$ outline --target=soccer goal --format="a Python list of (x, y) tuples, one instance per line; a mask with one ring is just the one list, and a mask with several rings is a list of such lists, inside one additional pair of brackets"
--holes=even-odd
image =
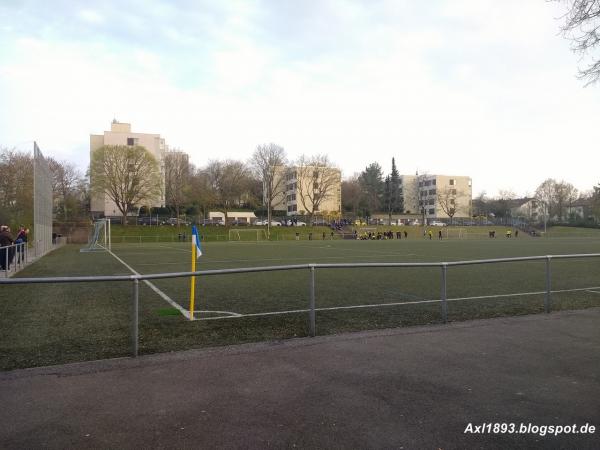
[(109, 219), (102, 219), (94, 223), (94, 227), (89, 237), (87, 246), (80, 249), (80, 252), (109, 251), (111, 250), (111, 244), (110, 221)]
[(235, 229), (229, 230), (229, 241), (259, 241), (268, 240), (266, 230), (262, 229)]
[(450, 229), (446, 229), (446, 238), (462, 239), (466, 239), (468, 235), (468, 231), (466, 229), (462, 228), (448, 228)]

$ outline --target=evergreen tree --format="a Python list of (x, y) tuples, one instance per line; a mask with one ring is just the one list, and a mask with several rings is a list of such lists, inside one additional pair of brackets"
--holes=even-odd
[(392, 192), (393, 196), (392, 203), (392, 211), (398, 213), (403, 212), (404, 207), (403, 196), (401, 188), (400, 176), (395, 163), (395, 159), (392, 157), (392, 169), (390, 177), (391, 187)]
[(367, 167), (359, 176), (359, 181), (361, 188), (362, 205), (367, 216), (372, 213), (381, 209), (384, 190), (383, 174), (381, 166), (376, 161)]
[(395, 164), (395, 159), (392, 157), (392, 169), (391, 174), (386, 177), (384, 191), (384, 208), (388, 216), (388, 225), (392, 224), (391, 223), (392, 214), (402, 212), (403, 208), (403, 197), (401, 193), (400, 178), (398, 171)]

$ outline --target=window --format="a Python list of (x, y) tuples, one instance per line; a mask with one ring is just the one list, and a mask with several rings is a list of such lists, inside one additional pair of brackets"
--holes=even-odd
[(127, 141), (127, 145), (129, 146), (133, 146), (134, 144), (134, 138), (129, 138), (128, 136)]
[(436, 184), (436, 182), (435, 178), (432, 182), (432, 183), (435, 187)]
[(436, 209), (430, 208), (428, 212), (430, 215), (431, 215), (435, 214), (435, 210)]
[(449, 203), (452, 205), (455, 205), (455, 200), (454, 199), (450, 199)]
[(436, 193), (436, 189), (433, 189), (429, 190), (429, 195), (435, 195)]
[(449, 181), (449, 185), (454, 186), (455, 184), (455, 179), (450, 179)]
[(451, 195), (455, 195), (457, 194), (457, 190), (455, 189), (451, 189), (450, 192)]
[(430, 199), (428, 202), (428, 205), (434, 205), (434, 199)]

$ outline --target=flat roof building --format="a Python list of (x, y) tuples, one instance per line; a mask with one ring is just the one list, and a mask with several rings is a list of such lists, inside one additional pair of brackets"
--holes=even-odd
[(471, 217), (472, 203), (472, 179), (467, 176), (443, 175), (400, 175), (401, 187), (404, 200), (404, 212), (415, 214), (423, 214), (426, 220), (448, 219), (452, 216), (454, 218), (466, 218)]
[[(99, 135), (94, 134), (90, 135), (90, 161), (94, 151), (106, 145), (117, 146), (141, 146), (148, 150), (156, 159), (160, 165), (161, 177), (161, 190), (162, 194), (149, 206), (154, 207), (160, 207), (165, 205), (165, 183), (164, 162), (165, 154), (168, 149), (164, 138), (161, 138), (160, 134), (136, 133), (132, 132), (130, 123), (119, 123), (116, 119), (111, 122), (111, 129)], [(106, 194), (102, 195), (94, 194), (91, 199), (91, 211), (93, 216), (116, 217), (121, 215), (115, 203)], [(93, 185), (93, 178), (91, 182)]]

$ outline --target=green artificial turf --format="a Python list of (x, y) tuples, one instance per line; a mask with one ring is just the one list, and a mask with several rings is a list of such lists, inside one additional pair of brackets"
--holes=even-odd
[[(9, 369), (130, 355), (131, 349), (132, 282), (65, 284), (0, 285), (0, 369)], [(205, 242), (197, 270), (318, 263), (429, 262), (540, 255), (600, 252), (600, 239), (572, 237), (564, 233), (557, 239), (523, 237), (511, 238), (423, 239), (415, 230), (408, 239), (377, 241), (334, 240), (250, 242)], [(440, 303), (419, 303), (440, 298), (441, 269), (435, 268), (372, 268), (316, 269), (316, 280), (317, 334), (331, 334), (346, 331), (436, 323), (441, 323)], [(139, 344), (141, 354), (308, 335), (308, 314), (304, 312), (287, 314), (189, 321), (145, 284), (140, 282)], [(448, 319), (452, 321), (543, 312), (545, 277), (545, 261), (470, 266), (449, 267), (447, 277)], [(219, 311), (247, 315), (309, 308), (309, 269), (196, 277), (196, 310), (198, 319), (220, 317)], [(565, 291), (552, 294), (552, 310), (600, 306), (600, 264), (598, 259), (552, 261), (552, 289)], [(79, 253), (79, 246), (64, 246), (17, 274), (22, 277), (132, 274), (127, 268), (111, 255), (103, 252)], [(113, 252), (141, 274), (184, 271), (190, 270), (190, 244), (174, 242), (119, 243), (114, 240)], [(189, 278), (152, 280), (156, 288), (185, 308), (189, 305)], [(352, 306), (400, 303), (415, 304), (349, 309), (326, 309)], [(597, 288), (572, 292), (576, 288)], [(530, 293), (522, 296), (508, 296), (516, 293)]]

